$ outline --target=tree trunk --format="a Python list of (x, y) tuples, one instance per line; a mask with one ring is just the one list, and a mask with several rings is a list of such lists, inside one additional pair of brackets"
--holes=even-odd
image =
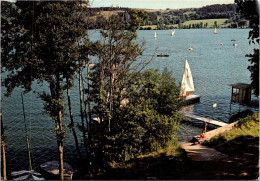
[(84, 111), (83, 111), (86, 122), (86, 128), (88, 131), (88, 126), (90, 125), (88, 125), (87, 110), (87, 105), (85, 97), (85, 89), (83, 79), (83, 77), (81, 73), (81, 78), (82, 92), (82, 99), (84, 103)]
[[(57, 114), (56, 126), (56, 131), (57, 141), (59, 156), (59, 174), (60, 180), (64, 180), (64, 174), (63, 167), (64, 169), (63, 160), (63, 146), (64, 136), (63, 131), (62, 118), (62, 114), (61, 110), (58, 110)], [(59, 74), (56, 74), (56, 86), (54, 90), (50, 90), (54, 92), (52, 92), (52, 98), (56, 99), (59, 103), (61, 101), (60, 98), (61, 97), (60, 92), (60, 79)]]
[[(64, 180), (64, 174), (63, 167), (64, 169), (63, 160), (63, 140), (59, 140), (58, 138), (58, 142), (59, 158), (59, 172), (60, 180)], [(58, 122), (57, 126), (60, 131), (62, 131), (62, 122), (61, 111), (59, 111)]]
[(110, 116), (109, 114), (108, 126), (108, 130), (110, 133), (111, 129), (111, 119), (113, 112), (113, 98), (114, 94), (113, 93), (114, 85), (115, 71), (114, 73), (115, 69), (115, 66), (112, 61), (111, 59), (112, 64), (111, 62), (110, 77), (110, 83), (109, 98), (109, 112)]
[(67, 95), (69, 110), (70, 117), (71, 123), (71, 127), (74, 138), (77, 151), (80, 158), (82, 158), (82, 156), (80, 152), (78, 141), (74, 125), (74, 123), (72, 111), (71, 104), (70, 93), (69, 82), (67, 78)]
[(2, 161), (3, 171), (2, 169), (3, 173), (3, 179), (6, 180), (7, 180), (6, 169), (6, 163), (5, 148), (5, 138), (3, 125), (2, 116), (2, 109), (0, 114), (1, 124), (1, 139), (2, 155)]
[(83, 141), (85, 149), (86, 155), (86, 156), (88, 155), (87, 152), (87, 147), (86, 138), (86, 134), (84, 122), (83, 107), (82, 88), (81, 81), (82, 83), (81, 78), (82, 77), (81, 74), (83, 73), (79, 72), (79, 86), (80, 102), (80, 107), (81, 123), (83, 135)]
[(89, 121), (88, 130), (88, 134), (90, 145), (91, 148), (92, 144), (91, 125), (92, 124), (91, 115), (90, 100), (90, 94), (89, 96), (90, 92), (90, 88), (89, 77), (89, 65), (87, 68), (87, 77), (88, 75), (87, 84), (87, 94), (88, 92), (87, 99), (87, 103), (88, 115)]
[(3, 169), (3, 180), (7, 180), (6, 169), (6, 163), (5, 148), (5, 143), (2, 143), (2, 155)]

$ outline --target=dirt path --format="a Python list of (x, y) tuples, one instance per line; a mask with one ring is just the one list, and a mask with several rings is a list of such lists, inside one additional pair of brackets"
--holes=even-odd
[[(206, 147), (200, 144), (194, 145), (191, 143), (182, 143), (182, 146), (186, 151), (189, 162), (182, 168), (180, 176), (177, 180), (203, 180), (201, 179), (210, 180), (237, 180), (258, 179), (259, 173), (258, 156), (248, 153), (238, 155), (237, 156), (235, 152), (234, 155), (227, 155), (217, 151), (213, 148)], [(211, 131), (206, 133), (206, 139), (209, 139), (215, 135), (217, 135), (232, 128), (236, 123), (233, 123), (226, 126)]]
[(222, 159), (227, 157), (227, 155), (221, 153), (212, 148), (207, 147), (200, 144), (194, 145), (191, 143), (183, 143), (182, 146), (185, 150), (187, 152), (187, 156), (190, 160), (195, 161), (206, 161)]

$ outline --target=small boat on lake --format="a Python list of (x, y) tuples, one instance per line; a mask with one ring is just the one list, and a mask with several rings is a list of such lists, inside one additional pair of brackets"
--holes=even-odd
[(218, 34), (216, 27), (215, 26), (214, 34)]
[(223, 45), (222, 41), (220, 44), (221, 45)]
[(33, 170), (21, 170), (19, 171), (15, 171), (11, 172), (11, 177), (12, 175), (13, 180), (44, 180), (44, 179), (41, 175), (41, 174)]
[(155, 31), (154, 38), (155, 40), (157, 37), (157, 35)]
[(193, 51), (195, 49), (193, 47), (189, 47), (188, 50)]
[(235, 43), (232, 45), (235, 46), (235, 47), (239, 45)]
[(230, 40), (233, 41), (237, 41), (234, 39)]
[(175, 32), (175, 30), (171, 32), (171, 36), (174, 36)]
[(201, 96), (190, 93), (195, 91), (193, 80), (193, 78), (190, 67), (188, 63), (187, 56), (185, 59), (185, 63), (183, 76), (180, 90), (181, 89), (180, 93), (181, 97), (185, 98), (186, 101), (188, 101), (188, 103), (195, 103), (200, 101), (200, 97)]
[(169, 57), (169, 55), (168, 54), (164, 54), (160, 53), (162, 54), (158, 54), (157, 57)]
[[(59, 179), (59, 162), (57, 161), (49, 161), (40, 165), (40, 169), (41, 169), (44, 176), (49, 179)], [(64, 180), (72, 180), (72, 178), (74, 171), (71, 165), (68, 164), (64, 162), (63, 164), (64, 170)]]

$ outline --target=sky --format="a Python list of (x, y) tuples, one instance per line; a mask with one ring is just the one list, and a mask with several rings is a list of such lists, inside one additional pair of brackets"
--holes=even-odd
[(91, 4), (91, 7), (111, 7), (109, 6), (118, 7), (141, 8), (148, 9), (164, 9), (168, 8), (172, 9), (187, 8), (196, 8), (208, 5), (217, 4), (229, 4), (234, 3), (234, 0), (90, 0)]

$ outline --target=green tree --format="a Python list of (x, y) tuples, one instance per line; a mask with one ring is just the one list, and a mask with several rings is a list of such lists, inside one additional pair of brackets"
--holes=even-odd
[(181, 120), (181, 115), (179, 111), (183, 103), (182, 99), (179, 99), (179, 88), (175, 85), (175, 80), (171, 75), (171, 73), (166, 70), (162, 73), (153, 70), (149, 70), (141, 73), (135, 73), (136, 80), (132, 83), (127, 95), (129, 103), (122, 107), (118, 113), (121, 119), (115, 120), (116, 125), (113, 129), (112, 135), (114, 140), (110, 142), (110, 153), (114, 154), (109, 156), (116, 161), (125, 160), (132, 158), (141, 154), (145, 154), (158, 149), (166, 147), (167, 143), (177, 144), (177, 129)]
[(82, 17), (82, 13), (86, 10), (86, 4), (82, 2), (75, 2), (71, 1), (57, 2), (39, 1), (33, 2), (25, 1), (27, 2), (17, 1), (15, 4), (17, 10), (14, 19), (9, 23), (13, 26), (5, 26), (2, 32), (4, 31), (2, 38), (2, 63), (3, 69), (7, 74), (3, 81), (3, 85), (7, 88), (6, 96), (10, 96), (14, 88), (21, 86), (27, 92), (32, 89), (32, 84), (35, 80), (39, 83), (46, 82), (50, 90), (47, 92), (43, 92), (39, 95), (44, 102), (44, 109), (55, 122), (55, 132), (57, 140), (59, 159), (59, 169), (60, 179), (63, 180), (63, 143), (66, 133), (62, 119), (65, 107), (64, 98), (64, 92), (67, 87), (65, 79), (74, 80), (76, 71), (78, 67), (79, 47), (77, 43), (80, 39), (84, 40), (86, 31)]
[(95, 153), (97, 160), (95, 161), (103, 164), (107, 162), (107, 160), (111, 160), (109, 155), (111, 155), (110, 142), (113, 138), (114, 127), (116, 127), (117, 120), (120, 120), (118, 112), (121, 108), (125, 93), (133, 77), (130, 72), (137, 69), (145, 62), (137, 63), (136, 62), (137, 57), (141, 55), (143, 51), (143, 44), (139, 45), (135, 41), (137, 37), (137, 30), (141, 24), (142, 18), (138, 17), (141, 15), (138, 11), (132, 11), (131, 16), (130, 27), (126, 29), (122, 20), (119, 16), (112, 16), (108, 19), (105, 27), (100, 32), (101, 38), (96, 44), (97, 49), (96, 50), (97, 62), (93, 68), (91, 74), (91, 99), (94, 104), (94, 108), (90, 111), (99, 118), (100, 124), (95, 127), (92, 136), (94, 140), (99, 140), (95, 145), (97, 154)]
[(200, 26), (198, 27), (203, 28), (203, 24), (204, 23), (200, 22)]
[[(245, 16), (245, 19), (249, 20), (249, 27), (253, 29), (251, 30), (250, 30), (248, 39), (250, 39), (249, 43), (254, 43), (256, 42), (259, 46), (259, 1), (255, 0), (251, 1), (241, 0), (235, 0), (235, 2), (238, 6), (237, 11), (241, 13)], [(245, 57), (249, 57), (249, 62), (251, 62), (251, 64), (248, 68), (251, 73), (251, 85), (253, 89), (256, 96), (259, 96), (259, 48), (255, 48), (257, 49), (254, 49), (254, 54), (245, 55), (247, 56)]]
[(217, 21), (214, 21), (214, 26), (217, 27)]

